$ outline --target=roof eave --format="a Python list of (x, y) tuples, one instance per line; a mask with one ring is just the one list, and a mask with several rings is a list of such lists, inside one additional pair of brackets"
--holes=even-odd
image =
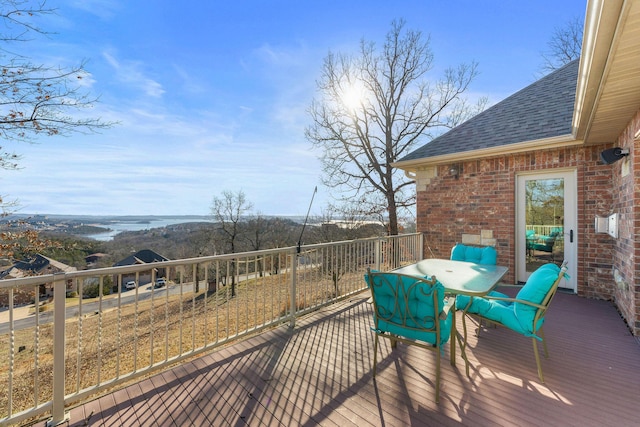
[(590, 136), (599, 103), (601, 99), (621, 32), (632, 3), (627, 0), (590, 0), (587, 4), (583, 41), (579, 69), (579, 77), (576, 90), (576, 98), (572, 123), (572, 128), (576, 138), (581, 139), (588, 143), (600, 143)]
[(392, 163), (392, 167), (407, 171), (414, 171), (419, 169), (425, 167), (477, 159), (500, 156), (506, 153), (513, 154), (535, 150), (559, 148), (584, 144), (582, 140), (578, 140), (571, 134), (568, 134), (555, 137), (522, 142), (476, 150), (409, 160)]

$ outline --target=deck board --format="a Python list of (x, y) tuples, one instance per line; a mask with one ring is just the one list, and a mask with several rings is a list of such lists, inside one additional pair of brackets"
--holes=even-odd
[(469, 322), (469, 346), (467, 352), (471, 365), (470, 378), (464, 374), (464, 362), (458, 353), (456, 368), (450, 365), (448, 345), (441, 359), (441, 402), (434, 403), (435, 354), (419, 348), (400, 344), (392, 351), (387, 340), (382, 340), (377, 376), (372, 376), (373, 346), (371, 307), (362, 294), (299, 319), (294, 330), (282, 326), (236, 343), (72, 409), (70, 425), (182, 426), (186, 425), (239, 426), (432, 426), (561, 425), (568, 426), (637, 425), (640, 417), (636, 400), (640, 394), (640, 342), (633, 337), (611, 303), (559, 293), (548, 312), (545, 330), (551, 359), (543, 359), (544, 385), (538, 379), (531, 340), (503, 328), (483, 327), (479, 338), (472, 332), (476, 324)]

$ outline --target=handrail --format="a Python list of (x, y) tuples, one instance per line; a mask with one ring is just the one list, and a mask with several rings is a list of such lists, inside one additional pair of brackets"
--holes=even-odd
[[(367, 268), (390, 269), (421, 260), (424, 246), (422, 233), (308, 245), (301, 247), (300, 253), (293, 247), (156, 262), (149, 264), (112, 267), (0, 280), (0, 294), (9, 299), (8, 316), (0, 311), (0, 351), (10, 355), (8, 360), (0, 360), (0, 388), (9, 391), (0, 396), (0, 427), (50, 415), (47, 425), (58, 425), (69, 419), (66, 410), (72, 404), (222, 345), (267, 328), (286, 323), (293, 327), (298, 317), (367, 289), (362, 276)], [(107, 279), (113, 282), (116, 293), (86, 300), (87, 287), (94, 283), (101, 289), (106, 288)], [(26, 378), (33, 384), (34, 396), (30, 402), (17, 402), (15, 391)], [(42, 286), (53, 290), (52, 312), (42, 311), (40, 292)], [(34, 294), (34, 316), (25, 315), (27, 308), (18, 306), (17, 301), (28, 293)], [(168, 273), (170, 284), (158, 289), (154, 286), (158, 268)], [(68, 306), (65, 296), (69, 286), (79, 295), (77, 303)], [(130, 276), (139, 284), (135, 291), (122, 288)], [(141, 277), (150, 277), (151, 283), (140, 284)], [(126, 354), (135, 354), (135, 358), (128, 359)]]

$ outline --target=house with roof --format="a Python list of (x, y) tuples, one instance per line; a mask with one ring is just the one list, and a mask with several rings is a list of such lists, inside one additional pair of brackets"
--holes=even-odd
[[(24, 260), (17, 261), (11, 266), (0, 272), (0, 280), (52, 274), (59, 273), (66, 273), (76, 271), (76, 268), (50, 258), (40, 254), (36, 254)], [(15, 296), (14, 301), (19, 304), (27, 304), (33, 302), (35, 296), (33, 292), (24, 292), (17, 289), (18, 295)], [(53, 297), (53, 283), (42, 283), (39, 287), (39, 296), (47, 298)], [(0, 295), (0, 306), (4, 306), (8, 304), (7, 295)], [(72, 281), (69, 281), (66, 285), (68, 291), (74, 290)]]
[[(117, 262), (113, 265), (114, 267), (144, 264), (149, 264), (170, 260), (150, 249), (143, 249)], [(139, 272), (137, 279), (135, 274), (122, 275), (121, 286), (130, 281), (135, 281), (139, 284), (146, 284), (151, 282), (153, 277), (151, 268), (147, 271)], [(155, 277), (158, 278), (167, 276), (167, 268), (155, 268)], [(119, 283), (115, 279), (113, 283)]]
[(108, 254), (102, 253), (93, 253), (85, 257), (85, 261), (87, 265), (87, 267), (93, 267), (101, 260), (109, 256)]
[(590, 0), (587, 5), (581, 58), (553, 72), (409, 154), (394, 164), (415, 180), (417, 199), (417, 229), (425, 235), (424, 253), (446, 258), (456, 242), (496, 246), (499, 263), (510, 268), (504, 282), (524, 282), (530, 273), (542, 263), (568, 261), (570, 278), (563, 283), (564, 290), (586, 297), (613, 301), (634, 336), (640, 335), (640, 244), (635, 238), (640, 235), (640, 34), (640, 1)]

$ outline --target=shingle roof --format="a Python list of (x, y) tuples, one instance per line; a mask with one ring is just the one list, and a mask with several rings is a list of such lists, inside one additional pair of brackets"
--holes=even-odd
[(402, 158), (399, 162), (502, 146), (522, 142), (554, 137), (571, 134), (573, 113), (579, 65), (580, 60), (576, 59), (484, 111), (446, 133), (436, 138)]
[(35, 254), (35, 255), (26, 260), (17, 261), (10, 267), (0, 273), (0, 279), (9, 278), (17, 278), (41, 274), (49, 274), (59, 272), (67, 272), (76, 271), (76, 268), (50, 258), (44, 256), (40, 254)]
[(137, 252), (114, 264), (114, 266), (120, 266), (142, 264), (151, 263), (155, 262), (168, 261), (168, 259), (161, 255), (160, 255), (153, 251), (148, 249), (144, 249)]

